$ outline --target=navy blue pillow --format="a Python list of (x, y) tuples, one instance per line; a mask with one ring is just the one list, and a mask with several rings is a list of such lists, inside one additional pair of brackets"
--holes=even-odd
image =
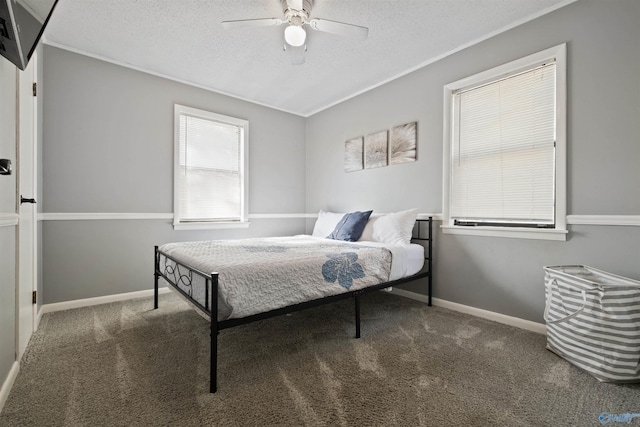
[(351, 241), (356, 241), (360, 238), (370, 216), (373, 211), (367, 211), (363, 212), (357, 211), (359, 212), (346, 213), (343, 217), (337, 224), (333, 231), (327, 238), (336, 240)]

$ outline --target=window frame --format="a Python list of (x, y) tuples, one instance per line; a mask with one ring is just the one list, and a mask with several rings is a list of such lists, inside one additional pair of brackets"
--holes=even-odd
[[(174, 103), (174, 162), (173, 166), (174, 178), (173, 200), (174, 204), (173, 221), (174, 230), (217, 229), (245, 228), (249, 227), (248, 214), (248, 156), (249, 124), (248, 120), (237, 118)], [(218, 122), (239, 127), (242, 133), (242, 140), (240, 144), (240, 177), (241, 181), (240, 192), (241, 213), (239, 221), (220, 220), (213, 218), (206, 221), (181, 221), (180, 214), (179, 176), (180, 166), (180, 119), (181, 115), (185, 115)]]
[[(561, 44), (544, 50), (493, 68), (448, 84), (444, 86), (443, 179), (443, 223), (441, 227), (444, 234), (456, 234), (550, 240), (565, 240), (568, 232), (566, 221), (566, 44)], [(555, 189), (554, 228), (511, 227), (498, 225), (476, 226), (455, 225), (450, 213), (451, 195), (451, 166), (453, 151), (453, 134), (451, 126), (454, 115), (453, 95), (457, 91), (483, 84), (487, 84), (536, 67), (551, 60), (556, 60), (556, 139), (554, 173)]]

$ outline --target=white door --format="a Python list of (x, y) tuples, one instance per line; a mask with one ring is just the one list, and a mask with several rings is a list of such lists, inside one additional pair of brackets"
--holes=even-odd
[(17, 305), (17, 338), (18, 359), (23, 354), (33, 331), (35, 323), (36, 307), (33, 303), (33, 293), (36, 289), (36, 264), (37, 212), (35, 202), (36, 190), (36, 112), (36, 99), (33, 93), (33, 85), (37, 78), (36, 54), (34, 53), (25, 71), (18, 71), (18, 127), (18, 143), (19, 147), (18, 162), (18, 176), (19, 180), (17, 197), (19, 218), (18, 231), (18, 288), (16, 301)]

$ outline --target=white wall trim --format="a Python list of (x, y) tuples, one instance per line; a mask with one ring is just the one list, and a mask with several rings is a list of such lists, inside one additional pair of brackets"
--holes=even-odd
[[(38, 220), (53, 221), (101, 220), (173, 220), (173, 213), (38, 213)], [(567, 215), (567, 225), (599, 225), (622, 226), (640, 226), (640, 215)], [(248, 215), (249, 219), (315, 219), (319, 215), (316, 213), (255, 213)], [(20, 217), (16, 214), (6, 214), (0, 214), (0, 227), (5, 226), (14, 226), (18, 224)], [(429, 215), (433, 217), (434, 221), (442, 221), (443, 213), (418, 213), (417, 219), (428, 219)]]
[(504, 227), (478, 226), (474, 227), (446, 226), (441, 226), (442, 234), (447, 234), (470, 235), (507, 238), (530, 239), (544, 240), (565, 241), (569, 230), (542, 229), (519, 227)]
[[(546, 335), (546, 325), (544, 324), (489, 311), (457, 303), (436, 298), (432, 298), (433, 305), (460, 312), (500, 323), (526, 330)], [(401, 289), (393, 288), (391, 292), (398, 295), (426, 303), (428, 302), (428, 296)]]
[(442, 214), (440, 213), (418, 213), (417, 218), (417, 219), (422, 220), (427, 220), (430, 216), (435, 221), (442, 221)]
[(13, 363), (13, 364), (5, 380), (0, 389), (0, 414), (4, 406), (17, 376), (20, 368), (20, 365), (18, 361)]
[[(174, 213), (40, 213), (37, 220), (54, 221), (98, 220), (174, 220)], [(275, 213), (271, 214), (249, 214), (248, 219), (285, 219), (308, 218), (315, 218), (318, 214), (296, 213)]]
[(19, 221), (19, 215), (14, 213), (0, 213), (0, 227), (14, 226), (18, 225)]
[[(546, 334), (546, 326), (543, 324), (481, 309), (436, 298), (432, 298), (433, 305), (472, 315), (527, 330), (543, 334)], [(54, 312), (97, 305), (140, 298), (153, 296), (153, 289), (137, 291), (98, 297), (74, 300), (65, 302), (46, 304), (42, 305), (37, 317), (40, 317), (44, 314)], [(428, 296), (397, 288), (393, 288), (391, 292), (398, 295), (426, 303), (428, 302)], [(171, 292), (170, 288), (166, 287), (159, 288), (159, 293), (163, 294)]]
[(38, 216), (38, 220), (52, 220), (56, 221), (77, 220), (154, 220), (158, 219), (169, 220), (173, 220), (173, 213), (40, 213)]
[[(42, 314), (72, 309), (85, 307), (127, 300), (152, 296), (154, 293), (153, 289), (148, 289), (150, 290), (137, 291), (98, 297), (88, 298), (63, 302), (46, 304), (42, 305), (40, 312)], [(163, 287), (159, 289), (159, 293), (162, 294), (170, 292), (169, 288)]]
[(598, 225), (621, 226), (640, 226), (640, 215), (567, 215), (567, 223), (574, 225)]
[(37, 310), (36, 313), (34, 320), (33, 331), (36, 332), (39, 328), (40, 323), (43, 315), (44, 314), (42, 310), (42, 304), (40, 307), (35, 310)]
[(44, 313), (43, 312), (42, 305), (41, 305), (37, 308), (37, 312), (34, 321), (34, 332), (36, 332), (38, 330), (42, 317)]
[(174, 230), (196, 230), (229, 229), (236, 229), (249, 228), (251, 222), (227, 222), (224, 221), (220, 222), (198, 222), (176, 223), (174, 222), (173, 226)]
[(278, 213), (274, 214), (248, 214), (249, 219), (297, 219), (312, 218), (316, 218), (318, 214), (300, 213)]

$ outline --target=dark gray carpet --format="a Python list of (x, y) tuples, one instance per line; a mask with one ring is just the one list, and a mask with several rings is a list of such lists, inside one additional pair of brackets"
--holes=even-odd
[[(208, 323), (174, 294), (161, 295), (160, 310), (153, 310), (150, 298), (46, 314), (26, 351), (19, 374), (0, 417), (1, 426), (201, 426), (316, 425), (339, 426), (490, 426), (574, 426), (601, 425), (598, 417), (603, 411), (613, 414), (640, 413), (640, 386), (602, 384), (545, 349), (544, 336), (381, 292), (362, 298), (362, 339), (353, 339), (353, 301), (344, 301), (220, 332), (218, 394), (208, 394)], [(640, 417), (630, 422), (640, 426)]]

